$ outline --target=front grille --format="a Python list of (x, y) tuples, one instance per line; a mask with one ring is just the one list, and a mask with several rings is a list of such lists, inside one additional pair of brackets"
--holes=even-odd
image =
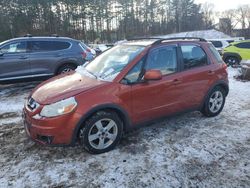
[(32, 111), (35, 111), (39, 106), (39, 104), (31, 97), (30, 97), (27, 102), (27, 108)]

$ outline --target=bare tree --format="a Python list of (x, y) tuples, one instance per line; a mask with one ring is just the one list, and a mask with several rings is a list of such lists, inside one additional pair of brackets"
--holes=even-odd
[(201, 9), (203, 14), (204, 24), (205, 29), (207, 29), (211, 28), (212, 24), (214, 21), (214, 4), (212, 3), (204, 2), (206, 3), (202, 4), (202, 8)]

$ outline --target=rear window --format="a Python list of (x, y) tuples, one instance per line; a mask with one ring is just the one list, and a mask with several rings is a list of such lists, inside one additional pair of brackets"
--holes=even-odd
[(218, 63), (223, 63), (223, 61), (219, 53), (214, 47), (214, 46), (210, 44), (209, 47), (210, 50), (214, 56)]
[(224, 46), (223, 45), (221, 41), (210, 41), (216, 48), (220, 48)]
[(70, 43), (69, 42), (57, 41), (32, 41), (31, 44), (31, 50), (36, 52), (51, 51), (63, 50), (68, 48), (70, 47)]

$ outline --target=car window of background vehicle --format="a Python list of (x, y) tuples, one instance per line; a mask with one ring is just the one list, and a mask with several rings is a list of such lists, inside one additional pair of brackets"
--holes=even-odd
[(211, 41), (211, 42), (216, 48), (220, 48), (224, 46), (223, 45), (221, 41)]
[(244, 43), (239, 43), (235, 45), (236, 47), (241, 48), (250, 49), (250, 42), (242, 42)]
[(66, 49), (70, 47), (70, 43), (69, 42), (53, 41), (32, 41), (31, 43), (31, 47), (32, 51), (37, 52), (50, 51), (54, 51)]
[(2, 49), (1, 47), (1, 52), (4, 53), (22, 53), (26, 52), (26, 42), (15, 42), (5, 45)]

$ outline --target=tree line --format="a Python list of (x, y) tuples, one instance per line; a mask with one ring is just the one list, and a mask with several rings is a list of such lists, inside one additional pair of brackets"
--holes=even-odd
[(90, 42), (106, 41), (111, 42), (127, 38), (138, 36), (149, 36), (177, 32), (197, 30), (205, 29), (209, 29), (213, 27), (213, 21), (212, 17), (208, 15), (208, 12), (202, 11), (201, 5), (194, 2), (194, 0), (0, 0), (0, 41), (19, 36), (29, 33), (33, 35), (46, 35), (57, 34), (60, 36), (66, 36)]

